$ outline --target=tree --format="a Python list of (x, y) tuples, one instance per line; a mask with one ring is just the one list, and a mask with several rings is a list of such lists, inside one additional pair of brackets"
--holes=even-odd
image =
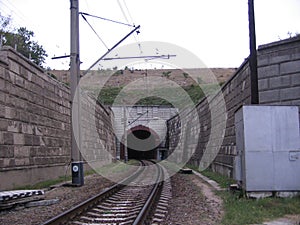
[(10, 15), (9, 17), (5, 17), (1, 15), (1, 12), (0, 15), (0, 27), (1, 25), (0, 29), (1, 35), (2, 33), (7, 31), (8, 28), (9, 30), (11, 19)]
[(163, 73), (163, 75), (161, 76), (169, 78), (171, 73), (173, 72), (171, 71), (166, 71), (168, 72), (165, 71), (161, 73)]
[(186, 80), (189, 76), (188, 73), (184, 72), (183, 71), (183, 75)]
[(17, 30), (13, 29), (10, 28), (11, 17), (5, 17), (0, 14), (0, 21), (1, 25), (0, 29), (1, 39), (2, 45), (7, 45), (17, 49), (17, 51), (23, 55), (28, 58), (39, 66), (42, 66), (45, 61), (45, 58), (48, 56), (42, 45), (39, 45), (38, 42), (32, 41), (32, 39), (34, 36), (34, 32), (32, 31), (27, 30), (27, 28), (23, 27), (18, 28)]

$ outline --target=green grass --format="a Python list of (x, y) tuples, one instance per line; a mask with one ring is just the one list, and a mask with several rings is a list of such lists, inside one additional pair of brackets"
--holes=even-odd
[(123, 163), (125, 162), (118, 161), (115, 163), (108, 164), (96, 169), (96, 172), (102, 174), (100, 175), (113, 174), (125, 172), (131, 168), (135, 165), (138, 165), (138, 161), (134, 160), (129, 160), (127, 164)]
[[(288, 214), (300, 214), (300, 197), (292, 198), (276, 198), (276, 197), (260, 199), (250, 199), (245, 197), (243, 191), (229, 192), (231, 191), (218, 191), (217, 194), (222, 197), (225, 214), (222, 221), (222, 224), (227, 225), (242, 225), (262, 223), (266, 221), (282, 217)], [(217, 182), (221, 187), (226, 188), (235, 181), (225, 176), (218, 174), (208, 169), (200, 172), (203, 175)], [(193, 166), (187, 166), (192, 169), (197, 170), (197, 167)]]
[[(173, 87), (159, 88), (149, 91), (150, 97), (140, 99), (139, 100), (140, 96), (145, 96), (145, 89), (139, 89), (131, 90), (127, 91), (125, 99), (138, 99), (137, 105), (171, 105), (171, 103), (174, 105), (181, 105), (187, 102), (186, 96), (180, 94), (180, 89), (184, 91), (190, 98), (194, 104), (198, 103), (204, 96), (204, 93), (209, 94), (214, 93), (214, 91), (218, 89), (219, 85), (217, 84), (202, 84), (201, 88), (197, 85), (193, 85), (181, 87)], [(117, 96), (121, 91), (124, 87), (106, 87), (102, 88), (100, 92), (90, 86), (89, 88), (84, 88), (92, 93), (99, 101), (105, 105), (112, 105)], [(168, 95), (168, 100), (155, 96), (167, 97)]]
[(213, 170), (207, 169), (205, 170), (200, 172), (198, 169), (198, 167), (190, 165), (188, 165), (186, 166), (192, 169), (197, 171), (203, 175), (217, 182), (221, 188), (228, 188), (230, 184), (232, 184), (236, 182), (232, 179), (218, 173), (211, 171)]
[[(138, 165), (138, 161), (134, 160), (129, 160), (127, 164), (122, 163), (118, 161), (117, 163), (113, 163), (106, 165), (102, 166), (102, 167), (95, 170), (88, 170), (84, 171), (84, 176), (88, 176), (94, 174), (98, 172), (101, 174), (110, 173), (120, 173), (125, 171), (131, 167), (128, 166), (133, 165)], [(47, 180), (39, 182), (35, 184), (31, 185), (18, 186), (14, 188), (16, 190), (45, 189), (57, 184), (68, 181), (72, 180), (72, 176), (71, 175), (67, 175), (65, 176), (61, 176), (56, 179)]]
[(55, 185), (62, 182), (71, 180), (71, 176), (60, 176), (59, 178), (50, 180), (42, 181), (32, 185), (29, 185), (19, 186), (14, 189), (20, 190), (24, 190), (37, 189), (43, 189), (48, 188), (53, 185)]
[[(126, 164), (118, 162), (116, 163), (112, 163), (95, 170), (90, 170), (84, 171), (84, 175), (87, 176), (94, 174), (98, 172), (101, 174), (109, 173), (120, 173), (125, 171), (130, 168), (129, 165), (138, 165), (138, 161), (134, 160), (128, 160), (130, 161)], [(71, 175), (67, 175), (65, 176), (61, 176), (56, 179), (47, 180), (39, 182), (35, 184), (31, 185), (18, 186), (14, 188), (16, 190), (45, 189), (57, 184), (68, 181), (72, 180), (72, 176)]]
[(236, 183), (235, 182), (234, 180), (227, 177), (214, 172), (210, 170), (205, 170), (200, 173), (207, 177), (217, 182), (221, 188), (227, 188), (231, 185), (230, 184)]
[(256, 199), (249, 199), (244, 197), (240, 197), (238, 193), (234, 194), (227, 191), (222, 192), (218, 193), (223, 199), (225, 214), (222, 221), (222, 224), (227, 225), (241, 225), (262, 223), (262, 222), (282, 217), (288, 214), (300, 214), (300, 197), (294, 198), (267, 198), (255, 200)]
[(104, 87), (100, 92), (98, 97), (97, 95), (98, 100), (105, 105), (112, 105), (117, 95), (119, 94), (123, 87)]
[[(72, 180), (72, 176), (71, 175), (68, 175), (64, 176), (59, 176), (58, 178), (49, 180), (42, 181), (32, 185), (29, 185), (19, 186), (14, 189), (18, 190), (22, 190), (37, 189), (45, 189), (57, 184), (65, 182)], [(84, 176), (88, 176), (97, 173), (93, 170), (86, 170), (88, 171), (84, 171)]]

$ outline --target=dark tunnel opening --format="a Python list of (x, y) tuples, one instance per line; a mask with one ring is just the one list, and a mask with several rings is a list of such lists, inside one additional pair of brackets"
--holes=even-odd
[(146, 130), (135, 130), (128, 134), (127, 138), (128, 154), (128, 159), (156, 159), (156, 141), (153, 134), (151, 136), (151, 132)]

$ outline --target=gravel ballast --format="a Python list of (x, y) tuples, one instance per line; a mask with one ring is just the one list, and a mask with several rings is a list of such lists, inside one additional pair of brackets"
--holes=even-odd
[(198, 177), (193, 174), (182, 174), (178, 173), (171, 177), (172, 191), (172, 198), (169, 204), (169, 212), (164, 225), (205, 225), (220, 224), (222, 217), (223, 213), (222, 204), (222, 200), (217, 196), (215, 194), (211, 187)]
[[(164, 225), (174, 225), (179, 224), (192, 225), (219, 224), (223, 213), (222, 208), (222, 202), (219, 197), (215, 195), (210, 186), (193, 174), (176, 174), (171, 178), (172, 192), (172, 199), (170, 199), (168, 209), (168, 214), (165, 219)], [(114, 183), (96, 174), (94, 174), (85, 178), (85, 185), (81, 187), (67, 187), (61, 186), (45, 192), (45, 200), (58, 199), (56, 204), (32, 207), (29, 208), (21, 207), (10, 210), (0, 212), (0, 225), (11, 225), (15, 224), (30, 225), (40, 224), (53, 217), (93, 196)]]

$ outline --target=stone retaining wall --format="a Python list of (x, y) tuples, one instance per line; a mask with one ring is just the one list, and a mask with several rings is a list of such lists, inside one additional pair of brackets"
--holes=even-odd
[[(234, 75), (222, 86), (220, 91), (212, 98), (208, 100), (206, 98), (199, 102), (195, 109), (199, 116), (199, 124), (194, 123), (182, 124), (178, 115), (172, 118), (167, 123), (168, 128), (169, 154), (173, 152), (176, 147), (190, 148), (195, 151), (188, 162), (203, 169), (209, 166), (214, 170), (230, 177), (232, 177), (234, 158), (236, 154), (236, 143), (234, 119), (234, 113), (240, 106), (250, 104), (251, 91), (250, 90), (250, 75), (248, 59), (247, 58)], [(295, 105), (300, 106), (300, 36), (286, 40), (260, 46), (258, 50), (258, 75), (260, 104), (269, 105)], [(190, 143), (187, 139), (185, 145), (179, 141), (182, 133), (179, 131), (189, 129), (187, 137), (192, 136), (198, 143)], [(194, 113), (190, 111), (184, 121), (194, 121), (193, 117)], [(225, 101), (225, 108), (221, 105), (223, 98)], [(215, 115), (213, 121), (211, 115)], [(214, 158), (214, 161), (207, 160)], [(212, 157), (207, 157), (210, 153)], [(213, 136), (213, 140), (209, 139)]]
[(258, 52), (258, 71), (260, 98), (260, 104), (275, 105), (296, 105), (300, 106), (300, 37), (297, 38), (289, 39), (265, 45), (259, 47)]
[[(17, 186), (31, 184), (47, 179), (51, 179), (65, 175), (70, 161), (71, 138), (70, 123), (70, 95), (69, 88), (45, 73), (45, 71), (9, 47), (3, 47), (0, 52), (0, 181), (0, 190), (13, 188)], [(113, 115), (110, 110), (101, 110), (102, 106), (98, 104), (97, 108), (99, 108), (101, 113), (100, 120), (110, 121), (110, 116)], [(115, 143), (113, 132), (105, 132), (105, 139), (109, 143)], [(112, 144), (109, 147), (112, 152), (115, 146)], [(109, 129), (108, 125), (105, 129)]]

